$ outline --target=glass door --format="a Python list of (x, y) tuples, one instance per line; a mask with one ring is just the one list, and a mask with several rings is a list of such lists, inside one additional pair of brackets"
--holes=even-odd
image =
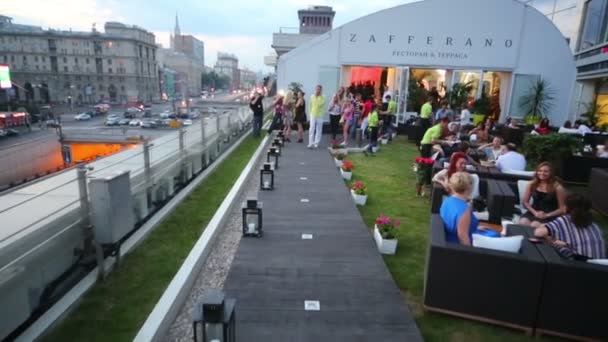
[(465, 84), (469, 83), (472, 87), (471, 91), (469, 94), (469, 99), (472, 100), (480, 98), (482, 93), (483, 89), (481, 82), (482, 78), (482, 70), (454, 70), (453, 73), (452, 83), (450, 88), (452, 88), (454, 84), (458, 83)]
[(406, 117), (406, 113), (408, 92), (410, 72), (410, 67), (397, 67), (397, 81), (398, 87), (395, 93), (397, 104), (397, 123), (405, 123)]

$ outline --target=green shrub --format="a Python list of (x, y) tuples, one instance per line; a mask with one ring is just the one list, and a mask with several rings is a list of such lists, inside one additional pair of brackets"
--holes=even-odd
[(582, 146), (581, 139), (575, 136), (564, 134), (555, 134), (543, 135), (530, 135), (526, 137), (523, 143), (523, 153), (525, 156), (530, 167), (534, 167), (540, 163), (546, 161), (551, 163), (558, 169), (561, 165), (561, 161), (565, 160), (575, 152), (580, 150)]

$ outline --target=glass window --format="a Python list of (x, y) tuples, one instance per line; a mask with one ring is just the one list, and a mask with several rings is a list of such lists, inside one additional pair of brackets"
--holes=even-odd
[(470, 83), (472, 87), (470, 94), (470, 98), (473, 99), (477, 98), (478, 93), (481, 79), (481, 72), (477, 71), (469, 71), (455, 70), (453, 76), (453, 84), (458, 83), (466, 84)]
[(604, 15), (604, 11), (606, 0), (590, 0), (585, 4), (585, 9), (583, 27), (581, 37), (581, 41), (579, 45), (579, 50), (586, 49), (598, 44), (601, 40), (602, 23)]
[(519, 104), (520, 98), (528, 94), (531, 88), (538, 79), (541, 77), (538, 75), (514, 74), (514, 81), (511, 99), (510, 111), (509, 115), (514, 118), (522, 118), (527, 114), (523, 108)]

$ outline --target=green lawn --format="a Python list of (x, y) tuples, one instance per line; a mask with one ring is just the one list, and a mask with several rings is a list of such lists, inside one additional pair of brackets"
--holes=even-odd
[[(428, 198), (420, 198), (415, 195), (415, 175), (412, 169), (414, 158), (420, 156), (414, 144), (406, 142), (405, 137), (399, 137), (391, 144), (381, 146), (380, 152), (375, 156), (365, 156), (361, 154), (349, 154), (346, 158), (354, 163), (353, 181), (360, 180), (368, 186), (368, 199), (366, 207), (359, 207), (364, 220), (371, 229), (377, 216), (381, 213), (401, 221), (397, 254), (393, 256), (385, 256), (384, 259), (397, 284), (404, 294), (426, 341), (532, 341), (522, 333), (504, 328), (422, 311), (423, 281), (427, 244), (427, 233), (430, 220), (430, 203)], [(608, 230), (604, 229), (605, 232), (608, 238)]]
[(43, 340), (48, 341), (131, 341), (176, 273), (195, 243), (250, 159), (262, 138), (255, 138), (250, 136), (199, 186), (177, 208), (138, 248), (122, 259), (120, 268), (110, 274), (104, 282), (95, 286), (83, 299), (77, 308)]

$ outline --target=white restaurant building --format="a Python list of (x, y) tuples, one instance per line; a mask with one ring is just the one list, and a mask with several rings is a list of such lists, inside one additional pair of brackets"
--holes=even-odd
[(571, 97), (576, 75), (575, 62), (567, 41), (551, 21), (536, 9), (515, 0), (425, 0), (383, 10), (358, 19), (317, 37), (282, 56), (278, 61), (277, 80), (279, 89), (287, 89), (291, 81), (303, 84), (308, 97), (316, 84), (321, 84), (328, 99), (339, 86), (347, 86), (359, 82), (373, 82), (379, 92), (379, 84), (387, 84), (399, 102), (399, 113), (405, 113), (409, 78), (414, 77), (428, 89), (449, 90), (455, 82), (473, 82), (472, 98), (479, 98), (484, 91), (498, 102), (501, 108), (500, 121), (509, 116), (522, 118), (525, 114), (519, 104), (520, 97), (528, 92), (533, 82), (540, 78), (548, 81), (553, 91), (554, 99), (549, 118), (553, 124), (558, 125), (571, 118)]

